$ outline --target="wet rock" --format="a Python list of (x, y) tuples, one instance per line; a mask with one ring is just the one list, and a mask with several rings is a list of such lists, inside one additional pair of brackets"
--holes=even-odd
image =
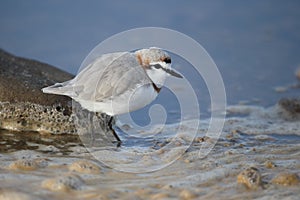
[(300, 120), (300, 98), (282, 98), (278, 103), (278, 114), (283, 118), (287, 120)]
[(13, 103), (9, 102), (0, 102), (0, 127), (4, 129), (18, 131), (37, 131), (41, 133), (45, 133), (62, 134), (62, 133), (73, 134), (76, 132), (75, 126), (70, 115), (70, 107), (63, 107), (62, 105), (58, 105), (48, 106), (36, 104), (29, 102), (17, 102)]
[(134, 195), (138, 196), (140, 199), (146, 199), (148, 196), (148, 199), (151, 193), (151, 190), (150, 189), (140, 188), (138, 189), (134, 192)]
[(295, 74), (297, 79), (300, 81), (300, 66), (297, 70), (296, 68)]
[(66, 106), (70, 100), (70, 98), (63, 96), (45, 95), (41, 92), (41, 88), (59, 82), (65, 81), (74, 77), (70, 74), (54, 67), (37, 61), (22, 58), (14, 56), (0, 49), (0, 102), (9, 102), (13, 103), (18, 102), (30, 102), (42, 105), (46, 105), (51, 106), (59, 103)]
[(180, 199), (185, 200), (195, 199), (197, 196), (197, 195), (189, 190), (185, 189), (181, 191), (179, 195)]
[(252, 189), (256, 189), (262, 186), (261, 175), (258, 169), (254, 167), (250, 167), (241, 172), (237, 177), (237, 182), (246, 186), (247, 188)]
[(286, 172), (278, 174), (275, 178), (273, 178), (271, 182), (275, 184), (277, 184), (287, 186), (299, 185), (300, 184), (300, 180), (299, 176), (295, 173), (291, 173)]
[(35, 200), (41, 199), (37, 197), (27, 193), (11, 189), (0, 189), (0, 200), (28, 200), (37, 199)]
[(39, 168), (43, 168), (47, 166), (48, 166), (48, 164), (47, 159), (40, 158), (32, 159), (28, 159), (24, 158), (16, 161), (10, 164), (8, 168), (12, 170), (35, 170)]
[(274, 168), (277, 166), (271, 161), (267, 160), (264, 164), (266, 168), (272, 169), (270, 168)]
[(150, 196), (150, 199), (153, 200), (159, 200), (168, 199), (170, 197), (169, 194), (163, 193), (156, 193), (158, 194), (154, 194)]
[(69, 166), (69, 170), (71, 171), (80, 172), (78, 173), (95, 174), (99, 174), (101, 171), (100, 167), (93, 163), (89, 161), (85, 160), (80, 160), (78, 161), (77, 161), (73, 163)]
[(48, 189), (52, 191), (61, 191), (65, 192), (75, 190), (79, 190), (83, 187), (84, 183), (84, 182), (79, 176), (71, 174), (66, 174), (68, 175), (64, 175), (57, 177), (45, 180), (42, 184), (42, 187)]
[[(58, 82), (62, 82), (73, 78), (73, 75), (49, 65), (35, 61), (14, 56), (0, 49), (0, 128), (17, 131), (37, 131), (42, 133), (63, 134), (63, 133), (72, 134), (78, 133), (77, 130), (81, 128), (80, 123), (75, 122), (76, 114), (74, 117), (72, 100), (68, 97), (59, 95), (45, 94), (41, 91), (42, 88)], [(115, 141), (114, 137), (107, 125), (109, 116), (102, 114), (105, 116), (99, 119), (106, 131), (111, 133), (106, 134), (110, 141)], [(87, 125), (82, 129), (86, 130)]]
[[(86, 110), (81, 107), (79, 103), (75, 102), (73, 102), (73, 112), (74, 122), (76, 125), (76, 131), (80, 136), (81, 141), (83, 142), (86, 147), (101, 147), (106, 146), (110, 142), (116, 142), (119, 144), (120, 139), (119, 138), (113, 130), (112, 131), (108, 125), (109, 120), (110, 121), (111, 117), (105, 114), (101, 113), (93, 113)], [(114, 124), (115, 123), (115, 119), (112, 119)]]
[[(71, 79), (73, 75), (46, 64), (37, 61), (16, 57), (0, 49), (0, 127), (6, 129), (31, 131), (29, 130), (54, 133), (74, 133), (74, 126), (70, 125), (69, 119), (71, 112), (71, 100), (69, 97), (53, 95), (43, 94), (40, 88), (59, 82), (65, 81)], [(62, 123), (66, 126), (62, 129)], [(52, 130), (53, 128), (58, 130)]]

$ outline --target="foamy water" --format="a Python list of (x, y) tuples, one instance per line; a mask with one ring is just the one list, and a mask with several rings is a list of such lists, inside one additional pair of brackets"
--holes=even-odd
[[(287, 120), (282, 118), (277, 106), (267, 109), (254, 106), (232, 106), (227, 110), (230, 114), (226, 119), (225, 126), (217, 143), (205, 158), (200, 159), (198, 155), (202, 145), (212, 143), (212, 139), (204, 135), (208, 126), (208, 121), (200, 121), (200, 128), (192, 145), (173, 163), (150, 173), (131, 173), (121, 172), (98, 161), (82, 144), (77, 136), (60, 136), (42, 136), (35, 133), (14, 133), (1, 130), (1, 148), (0, 167), (1, 186), (0, 199), (6, 197), (10, 199), (70, 199), (100, 199), (143, 199), (147, 198), (158, 199), (208, 199), (206, 198), (217, 199), (221, 196), (225, 199), (242, 199), (255, 197), (260, 199), (279, 198), (297, 199), (300, 195), (299, 184), (285, 186), (271, 181), (282, 172), (300, 175), (300, 123), (296, 120)], [(111, 164), (127, 167), (124, 162), (130, 163), (125, 154), (129, 152), (146, 153), (142, 151), (155, 152), (169, 144), (161, 138), (155, 138), (151, 146), (151, 142), (143, 148), (132, 146), (123, 146), (113, 149), (115, 157), (107, 157), (105, 161)], [(237, 182), (237, 175), (248, 167), (255, 167), (261, 175), (262, 183), (255, 189), (250, 189)], [(166, 150), (150, 156), (145, 156), (136, 160), (137, 164), (147, 167), (151, 160), (160, 158), (167, 163), (171, 151)], [(189, 139), (183, 135), (191, 131), (191, 127), (185, 126), (176, 147), (172, 146), (172, 149), (180, 149), (189, 144)], [(178, 125), (174, 124), (166, 127), (169, 139), (174, 139), (172, 133)]]

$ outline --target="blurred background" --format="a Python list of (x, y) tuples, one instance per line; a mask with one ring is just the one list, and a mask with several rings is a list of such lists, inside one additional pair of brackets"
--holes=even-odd
[(270, 106), (277, 102), (280, 97), (299, 96), (299, 90), (291, 86), (297, 83), (295, 72), (300, 65), (300, 1), (294, 0), (281, 1), (277, 0), (263, 0), (241, 1), (237, 0), (217, 1), (160, 1), (156, 0), (152, 1), (109, 1), (82, 1), (67, 0), (63, 1), (54, 0), (48, 1), (28, 0), (24, 1), (18, 0), (0, 1), (0, 48), (19, 56), (35, 59), (52, 65), (74, 74), (76, 73), (82, 61), (97, 44), (114, 34), (133, 28), (151, 26), (170, 28), (181, 32), (193, 38), (205, 48), (217, 65), (223, 77), (226, 89), (229, 104), (243, 103)]

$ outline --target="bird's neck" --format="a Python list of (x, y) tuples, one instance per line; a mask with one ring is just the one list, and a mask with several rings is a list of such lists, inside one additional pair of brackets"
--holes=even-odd
[(159, 93), (161, 89), (161, 87), (157, 87), (157, 85), (153, 83), (152, 84), (152, 85), (154, 89), (157, 93)]
[(164, 85), (167, 75), (164, 71), (160, 69), (160, 70), (147, 69), (146, 72), (148, 76), (151, 80), (153, 83), (154, 84), (155, 84), (157, 88), (161, 88)]

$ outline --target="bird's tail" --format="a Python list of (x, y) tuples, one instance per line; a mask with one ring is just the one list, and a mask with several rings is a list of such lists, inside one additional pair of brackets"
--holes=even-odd
[(52, 94), (63, 95), (70, 96), (70, 97), (74, 96), (74, 91), (72, 86), (68, 85), (69, 83), (69, 81), (68, 81), (61, 83), (57, 83), (51, 86), (50, 86), (43, 88), (42, 87), (42, 92), (45, 93)]

